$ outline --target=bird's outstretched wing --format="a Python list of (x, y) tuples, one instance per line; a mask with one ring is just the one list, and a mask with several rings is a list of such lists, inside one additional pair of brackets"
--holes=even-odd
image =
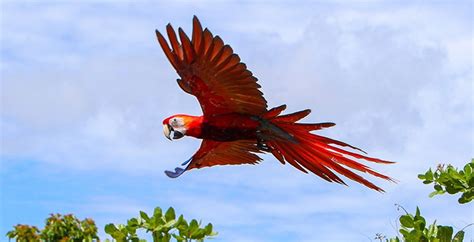
[(257, 82), (257, 80), (247, 68), (245, 64), (240, 62), (239, 56), (233, 53), (232, 49), (229, 45), (225, 45), (219, 36), (214, 36), (207, 28), (203, 30), (199, 21), (195, 15), (193, 21), (193, 28), (192, 39), (191, 41), (180, 27), (178, 31), (180, 43), (172, 26), (169, 23), (166, 28), (171, 48), (161, 33), (156, 29), (158, 41), (167, 57), (181, 78), (178, 81), (179, 86), (186, 92), (197, 97), (204, 114), (219, 114), (233, 112), (255, 115), (259, 115), (266, 111), (267, 105), (262, 93), (259, 90), (260, 86)]
[(227, 165), (250, 164), (256, 164), (262, 160), (256, 153), (261, 153), (253, 141), (243, 140), (228, 142), (221, 142), (209, 140), (203, 140), (199, 149), (190, 160), (182, 164), (186, 168), (175, 168), (175, 172), (169, 171), (164, 172), (170, 177), (175, 178), (179, 176), (187, 170), (218, 165)]

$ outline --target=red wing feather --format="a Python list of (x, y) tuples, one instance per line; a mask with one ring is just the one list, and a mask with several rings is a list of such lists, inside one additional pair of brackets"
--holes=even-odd
[(250, 164), (256, 164), (262, 160), (256, 153), (261, 153), (253, 141), (243, 140), (228, 142), (221, 142), (209, 140), (203, 140), (199, 149), (190, 159), (182, 164), (183, 166), (188, 165), (184, 168), (178, 167), (173, 171), (165, 171), (166, 175), (172, 178), (176, 178), (183, 174), (185, 171), (196, 168), (208, 167), (218, 165), (227, 165)]
[(186, 92), (196, 96), (200, 104), (204, 114), (216, 114), (234, 112), (255, 115), (260, 115), (266, 111), (267, 105), (262, 93), (258, 90), (261, 86), (257, 84), (257, 80), (247, 68), (245, 64), (240, 62), (240, 58), (235, 54), (230, 46), (225, 44), (219, 36), (214, 37), (208, 29), (203, 29), (197, 17), (193, 17), (193, 25), (192, 40), (190, 40), (184, 31), (180, 27), (178, 30), (179, 40), (172, 26), (168, 23), (166, 30), (170, 42), (171, 48), (159, 31), (156, 31), (158, 41), (168, 59), (182, 79), (178, 85)]
[(254, 141), (243, 140), (230, 142), (220, 142), (208, 140), (203, 140), (200, 148), (192, 158), (191, 162), (188, 169), (207, 167), (218, 165), (227, 165), (250, 164), (256, 164), (262, 159), (255, 153), (261, 153), (256, 146)]

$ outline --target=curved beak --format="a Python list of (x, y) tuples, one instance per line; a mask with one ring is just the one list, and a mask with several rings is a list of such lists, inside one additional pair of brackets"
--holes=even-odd
[(163, 125), (163, 130), (165, 137), (169, 139), (170, 140), (172, 140), (170, 136), (171, 132), (172, 130), (173, 132), (173, 128), (170, 125), (166, 124)]

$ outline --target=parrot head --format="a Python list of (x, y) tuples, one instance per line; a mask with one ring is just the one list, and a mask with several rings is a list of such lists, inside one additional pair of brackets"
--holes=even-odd
[[(163, 120), (163, 130), (165, 137), (169, 139), (170, 140), (175, 139), (179, 139), (185, 136), (187, 132), (191, 127), (196, 119), (196, 117), (187, 115), (179, 114), (178, 115), (174, 115), (167, 118)], [(173, 135), (171, 136), (172, 131)]]

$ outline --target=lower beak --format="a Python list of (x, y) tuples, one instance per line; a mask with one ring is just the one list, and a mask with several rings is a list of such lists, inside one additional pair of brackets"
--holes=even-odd
[(176, 131), (172, 132), (175, 133), (173, 135), (173, 139), (179, 139), (185, 136), (181, 133), (182, 132)]
[(172, 140), (170, 136), (172, 130), (173, 130), (171, 126), (167, 124), (164, 124), (163, 126), (163, 130), (165, 137), (169, 139), (170, 140)]

